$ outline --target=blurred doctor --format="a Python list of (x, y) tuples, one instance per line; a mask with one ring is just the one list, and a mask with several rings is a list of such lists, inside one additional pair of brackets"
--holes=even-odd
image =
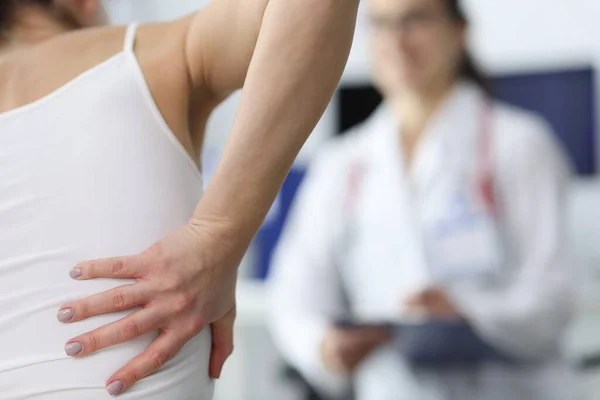
[[(373, 78), (386, 101), (364, 124), (329, 145), (313, 164), (296, 201), (276, 254), (270, 285), (273, 336), (283, 354), (316, 388), (329, 395), (340, 395), (352, 376), (358, 400), (576, 400), (575, 379), (561, 355), (560, 344), (574, 307), (572, 267), (567, 260), (564, 235), (563, 206), (570, 168), (548, 125), (534, 114), (492, 101), (466, 50), (467, 22), (457, 0), (369, 0)], [(435, 318), (459, 318), (467, 322), (481, 338), (495, 348), (524, 363), (520, 367), (488, 362), (476, 368), (418, 368), (403, 359), (385, 330), (376, 328), (337, 329), (335, 321), (351, 318), (361, 321), (399, 321), (417, 310)]]

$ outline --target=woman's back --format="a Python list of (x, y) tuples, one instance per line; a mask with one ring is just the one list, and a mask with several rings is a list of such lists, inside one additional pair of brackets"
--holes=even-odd
[[(71, 324), (60, 324), (55, 317), (60, 304), (128, 283), (109, 280), (76, 281), (69, 278), (69, 270), (80, 260), (138, 253), (190, 218), (202, 192), (202, 178), (196, 166), (161, 114), (156, 104), (133, 51), (135, 29), (130, 29), (124, 50), (72, 79), (64, 79), (67, 83), (43, 96), (24, 91), (20, 100), (5, 90), (0, 98), (0, 146), (0, 281), (0, 399), (109, 399), (104, 386), (108, 377), (149, 345), (155, 334), (77, 360), (65, 354), (64, 345), (69, 339), (123, 317), (126, 313), (106, 315)], [(134, 399), (209, 399), (212, 395), (212, 385), (207, 375), (211, 341), (206, 331), (194, 339), (161, 372), (142, 381), (122, 397)], [(10, 82), (0, 69), (0, 82), (4, 88)], [(120, 28), (111, 28), (110, 35), (117, 35)], [(44, 81), (40, 80), (37, 86), (43, 93)]]

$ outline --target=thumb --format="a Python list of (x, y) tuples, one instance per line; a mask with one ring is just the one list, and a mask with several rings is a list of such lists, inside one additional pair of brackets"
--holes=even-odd
[(236, 313), (235, 305), (230, 312), (221, 319), (211, 324), (212, 342), (209, 370), (210, 377), (214, 379), (219, 379), (221, 375), (224, 364), (233, 351), (234, 341), (234, 324)]

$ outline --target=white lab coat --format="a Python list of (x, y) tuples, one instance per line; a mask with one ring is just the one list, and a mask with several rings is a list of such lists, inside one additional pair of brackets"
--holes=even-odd
[[(330, 320), (348, 315), (347, 294), (351, 314), (358, 319), (400, 319), (405, 297), (434, 284), (422, 235), (424, 222), (441, 210), (452, 190), (460, 190), (477, 173), (482, 104), (486, 101), (484, 93), (473, 84), (460, 82), (437, 112), (416, 150), (411, 170), (405, 171), (399, 131), (385, 104), (368, 121), (328, 146), (314, 162), (300, 191), (275, 256), (269, 285), (272, 333), (281, 353), (324, 393), (341, 394), (347, 384), (347, 378), (327, 371), (319, 356), (319, 347)], [(560, 342), (574, 307), (573, 266), (568, 262), (564, 234), (563, 205), (570, 169), (547, 124), (535, 115), (503, 104), (493, 103), (491, 121), (494, 182), (500, 210), (498, 228), (503, 248), (502, 264), (493, 279), (474, 278), (442, 283), (459, 309), (481, 336), (496, 347), (519, 357), (542, 362), (533, 367), (516, 369), (500, 365), (485, 365), (476, 371), (426, 371), (411, 369), (389, 345), (378, 349), (359, 368), (354, 380), (358, 400), (573, 400), (579, 398), (574, 376), (561, 356)], [(343, 205), (347, 196), (348, 175), (357, 161), (365, 167), (351, 217)], [(349, 218), (355, 222), (352, 246), (343, 244)]]

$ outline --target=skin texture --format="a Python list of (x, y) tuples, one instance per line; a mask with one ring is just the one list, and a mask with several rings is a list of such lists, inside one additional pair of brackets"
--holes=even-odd
[[(119, 321), (72, 339), (67, 344), (81, 343), (82, 349), (75, 357), (83, 357), (106, 347), (129, 340), (153, 329), (161, 333), (149, 348), (109, 378), (106, 383), (117, 394), (124, 392), (141, 379), (162, 367), (190, 339), (209, 325), (213, 332), (213, 348), (210, 364), (210, 376), (219, 377), (224, 362), (233, 349), (233, 322), (235, 318), (235, 287), (239, 262), (267, 212), (293, 161), (328, 104), (340, 78), (348, 56), (356, 19), (358, 0), (215, 0), (197, 13), (176, 21), (144, 25), (139, 29), (135, 51), (156, 102), (165, 119), (189, 154), (197, 159), (207, 119), (214, 108), (233, 91), (245, 87), (229, 141), (213, 178), (189, 223), (139, 254), (83, 262), (73, 268), (72, 277), (81, 280), (100, 278), (135, 278), (138, 282), (61, 306), (60, 311), (71, 310), (72, 318), (65, 323), (139, 306), (143, 308)], [(51, 9), (24, 5), (17, 10), (13, 27), (0, 43), (0, 112), (5, 112), (30, 103), (50, 93), (76, 76), (121, 51), (125, 27), (91, 27), (102, 22), (103, 14), (98, 0), (55, 0)]]
[[(368, 7), (370, 22), (370, 52), (373, 82), (396, 113), (398, 124), (402, 129), (401, 142), (408, 168), (410, 168), (415, 152), (428, 122), (456, 80), (459, 65), (465, 51), (466, 26), (451, 19), (443, 0), (369, 0)], [(321, 346), (321, 355), (326, 367), (337, 372), (352, 373), (371, 352), (389, 339), (384, 330), (355, 328), (342, 330), (331, 326)], [(457, 318), (459, 314), (442, 288), (428, 288), (408, 298), (406, 305), (408, 310), (443, 318)]]

